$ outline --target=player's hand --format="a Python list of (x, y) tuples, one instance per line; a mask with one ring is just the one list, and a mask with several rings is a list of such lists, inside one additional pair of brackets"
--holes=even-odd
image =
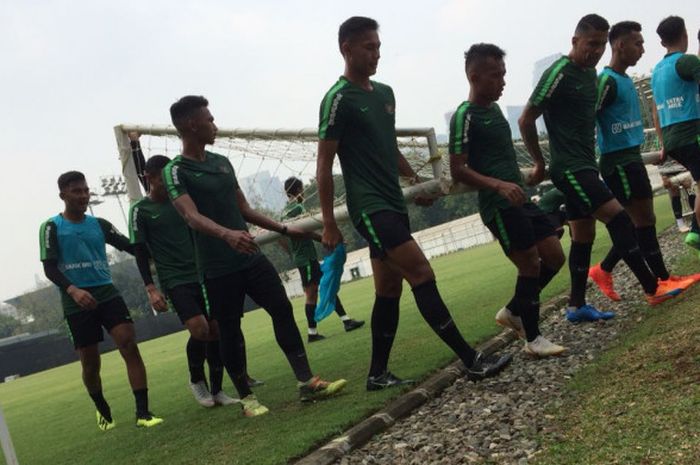
[(90, 293), (90, 292), (80, 289), (75, 286), (70, 285), (67, 290), (68, 295), (72, 298), (81, 309), (86, 310), (92, 310), (97, 307), (98, 303)]
[(416, 196), (413, 200), (414, 204), (418, 206), (422, 206), (425, 207), (433, 205), (436, 199), (432, 198), (419, 196)]
[(666, 160), (665, 148), (664, 150), (663, 146), (660, 151), (660, 155), (658, 161), (657, 161), (652, 164), (657, 165), (662, 165)]
[(322, 232), (322, 237), (321, 241), (324, 247), (330, 250), (334, 250), (337, 245), (343, 242), (343, 237), (336, 223), (334, 223), (329, 225), (325, 225)]
[(544, 180), (545, 174), (545, 168), (543, 163), (536, 163), (533, 168), (526, 180), (526, 184), (530, 186), (534, 186), (540, 183)]
[(153, 309), (159, 312), (167, 312), (168, 310), (167, 300), (166, 300), (164, 295), (154, 286), (147, 287), (147, 291), (149, 302)]
[(131, 131), (127, 133), (127, 135), (130, 141), (136, 142), (139, 141), (140, 135), (137, 131)]
[(254, 242), (254, 238), (248, 231), (238, 230), (228, 230), (223, 237), (223, 238), (232, 249), (245, 254), (255, 254), (258, 250), (258, 245)]
[(497, 193), (508, 200), (512, 206), (518, 207), (523, 205), (527, 200), (524, 192), (522, 188), (518, 185), (514, 183), (502, 181), (499, 184), (497, 188)]

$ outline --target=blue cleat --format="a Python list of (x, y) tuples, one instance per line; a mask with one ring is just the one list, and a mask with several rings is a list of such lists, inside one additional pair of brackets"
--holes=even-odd
[(615, 312), (601, 312), (591, 305), (586, 304), (573, 310), (566, 310), (566, 319), (573, 323), (586, 322), (611, 319), (615, 316)]

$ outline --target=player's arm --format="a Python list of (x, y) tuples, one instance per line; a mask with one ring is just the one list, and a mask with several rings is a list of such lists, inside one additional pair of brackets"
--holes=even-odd
[(103, 232), (105, 238), (105, 242), (118, 250), (126, 252), (134, 256), (134, 248), (130, 241), (130, 239), (122, 234), (108, 221), (102, 218), (97, 218), (99, 224)]
[(685, 54), (676, 62), (676, 72), (683, 80), (690, 81), (694, 81), (700, 84), (700, 56)]
[(663, 134), (660, 125), (658, 113), (655, 102), (652, 100), (652, 117), (654, 128), (657, 138), (660, 150), (660, 157), (657, 164), (662, 164), (665, 160), (665, 153), (663, 145)]
[(129, 238), (133, 248), (138, 270), (144, 284), (149, 300), (150, 305), (157, 311), (168, 311), (167, 302), (164, 296), (155, 285), (150, 266), (150, 260), (151, 256), (147, 246), (148, 238), (148, 230), (138, 203), (131, 206), (129, 217)]
[(597, 93), (596, 111), (599, 113), (611, 105), (615, 100), (617, 96), (617, 86), (614, 79), (604, 73), (600, 78)]
[(494, 191), (506, 199), (514, 206), (520, 206), (524, 204), (527, 199), (523, 190), (518, 184), (483, 175), (468, 166), (468, 154), (466, 152), (459, 154), (450, 153), (450, 171), (453, 179), (460, 182), (474, 187), (478, 189), (486, 189)]
[(132, 131), (127, 134), (130, 141), (131, 153), (138, 178), (146, 192), (150, 191), (148, 181), (145, 175), (145, 159), (140, 144), (140, 135), (137, 131)]
[(240, 211), (244, 219), (248, 222), (267, 230), (291, 237), (301, 239), (318, 239), (318, 234), (314, 232), (308, 232), (296, 227), (289, 226), (270, 218), (251, 207), (241, 189), (238, 188), (236, 194), (236, 200)]
[(343, 242), (343, 237), (338, 227), (334, 213), (334, 184), (332, 170), (334, 160), (338, 147), (338, 140), (322, 139), (318, 141), (318, 152), (316, 176), (323, 223), (322, 242), (324, 246), (331, 250), (335, 248), (339, 243)]
[(527, 184), (531, 185), (535, 185), (541, 182), (544, 178), (544, 159), (539, 142), (536, 124), (536, 120), (542, 115), (543, 111), (541, 108), (534, 106), (529, 101), (521, 116), (518, 121), (521, 135), (524, 143), (534, 163), (534, 169), (527, 180)]
[(56, 229), (56, 225), (52, 221), (48, 221), (41, 225), (40, 234), (40, 258), (42, 262), (45, 275), (49, 280), (67, 293), (76, 303), (81, 308), (87, 310), (91, 310), (97, 307), (97, 302), (91, 294), (87, 291), (80, 289), (73, 284), (58, 267), (58, 242)]

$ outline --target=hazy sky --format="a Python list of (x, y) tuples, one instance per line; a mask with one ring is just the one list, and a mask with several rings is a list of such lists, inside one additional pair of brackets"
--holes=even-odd
[[(41, 270), (38, 254), (38, 229), (41, 222), (62, 210), (55, 182), (59, 173), (75, 168), (85, 172), (92, 186), (98, 188), (98, 176), (120, 172), (112, 126), (121, 123), (169, 123), (168, 106), (183, 94), (205, 94), (220, 127), (316, 127), (319, 101), (344, 69), (337, 47), (337, 26), (351, 15), (371, 16), (379, 21), (383, 52), (376, 79), (392, 85), (397, 98), (397, 126), (434, 126), (439, 134), (445, 131), (444, 113), (455, 108), (468, 95), (463, 70), (463, 51), (474, 42), (493, 42), (507, 50), (507, 84), (502, 104), (523, 104), (531, 91), (533, 62), (549, 54), (568, 51), (573, 28), (580, 17), (594, 11), (611, 21), (636, 20), (643, 24), (647, 51), (634, 72), (648, 72), (664, 53), (654, 32), (659, 20), (672, 13), (684, 16), (693, 39), (700, 23), (696, 1), (652, 1), (616, 2), (596, 0), (586, 2), (473, 0), (421, 1), (198, 1), (63, 1), (7, 0), (0, 5), (1, 100), (5, 110), (0, 115), (3, 143), (0, 152), (4, 169), (0, 171), (2, 222), (0, 297), (1, 301), (32, 287)], [(118, 207), (113, 202), (98, 207), (95, 212), (125, 229)], [(691, 40), (691, 52), (696, 53), (697, 43)]]

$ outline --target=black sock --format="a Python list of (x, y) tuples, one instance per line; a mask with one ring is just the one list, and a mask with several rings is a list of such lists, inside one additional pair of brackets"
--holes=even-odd
[(138, 417), (140, 417), (149, 414), (148, 397), (148, 388), (142, 388), (144, 389), (133, 390), (133, 394), (135, 398), (136, 408), (136, 413)]
[(592, 243), (583, 243), (572, 241), (568, 260), (571, 280), (571, 289), (569, 301), (569, 306), (578, 308), (586, 304), (586, 300), (585, 296), (588, 273), (591, 257)]
[(616, 265), (622, 258), (615, 248), (611, 247), (606, 257), (602, 260), (600, 265), (602, 269), (608, 273), (612, 273), (613, 270)]
[(206, 356), (209, 369), (210, 389), (211, 394), (214, 395), (221, 391), (223, 378), (223, 364), (221, 358), (219, 340), (208, 341), (206, 345)]
[(669, 277), (669, 273), (665, 265), (662, 253), (658, 242), (655, 225), (636, 229), (640, 249), (647, 264), (656, 277), (662, 280), (667, 280)]
[(549, 267), (540, 260), (540, 272), (538, 282), (540, 291), (544, 289), (551, 281), (555, 277), (559, 270), (555, 270)]
[(671, 198), (672, 210), (676, 219), (681, 219), (683, 216), (683, 211), (682, 207), (681, 198), (680, 196), (672, 196)]
[(190, 375), (190, 382), (194, 384), (199, 382), (205, 380), (204, 368), (204, 364), (206, 356), (206, 342), (198, 340), (190, 336), (186, 346), (186, 351), (188, 364)]
[(372, 348), (369, 376), (378, 376), (382, 374), (387, 370), (389, 357), (394, 340), (398, 325), (399, 317), (399, 297), (385, 297), (376, 295), (371, 318)]
[(240, 318), (234, 317), (223, 318), (218, 320), (220, 333), (219, 344), (222, 362), (241, 399), (245, 398), (252, 393), (248, 384), (246, 375), (245, 356), (241, 349), (241, 339)]
[(620, 211), (606, 226), (608, 230), (614, 246), (617, 250), (642, 286), (646, 294), (651, 295), (655, 293), (657, 288), (657, 279), (648, 268), (640, 249), (635, 231), (634, 226), (629, 216), (625, 211)]
[(343, 317), (347, 314), (339, 298), (339, 297), (336, 296), (335, 307), (335, 311), (339, 317)]
[(516, 302), (515, 301), (515, 297), (513, 297), (506, 305), (505, 307), (510, 311), (512, 315), (517, 316), (521, 316), (519, 312), (521, 312), (520, 311)]
[(412, 289), (416, 303), (422, 316), (436, 333), (460, 358), (466, 367), (472, 366), (476, 353), (472, 347), (466, 342), (459, 331), (441, 297), (437, 288), (435, 280), (432, 280), (416, 286)]
[(104, 398), (102, 390), (96, 391), (98, 392), (89, 393), (89, 395), (92, 399), (97, 409), (100, 413), (108, 422), (112, 422), (111, 410), (105, 398)]
[(693, 214), (691, 217), (691, 231), (698, 233), (700, 233), (700, 228), (698, 225), (697, 217), (694, 212), (695, 212), (695, 208), (696, 196), (697, 195), (691, 194), (688, 195), (690, 209), (691, 208), (693, 210)]
[(526, 335), (527, 342), (532, 342), (540, 333), (538, 324), (539, 324), (539, 278), (531, 277), (518, 276), (513, 301), (515, 305), (519, 310)]
[(316, 304), (307, 304), (309, 303), (305, 304), (305, 313), (307, 321), (308, 328), (311, 329), (316, 329), (317, 325), (317, 323), (315, 320), (315, 314)]

